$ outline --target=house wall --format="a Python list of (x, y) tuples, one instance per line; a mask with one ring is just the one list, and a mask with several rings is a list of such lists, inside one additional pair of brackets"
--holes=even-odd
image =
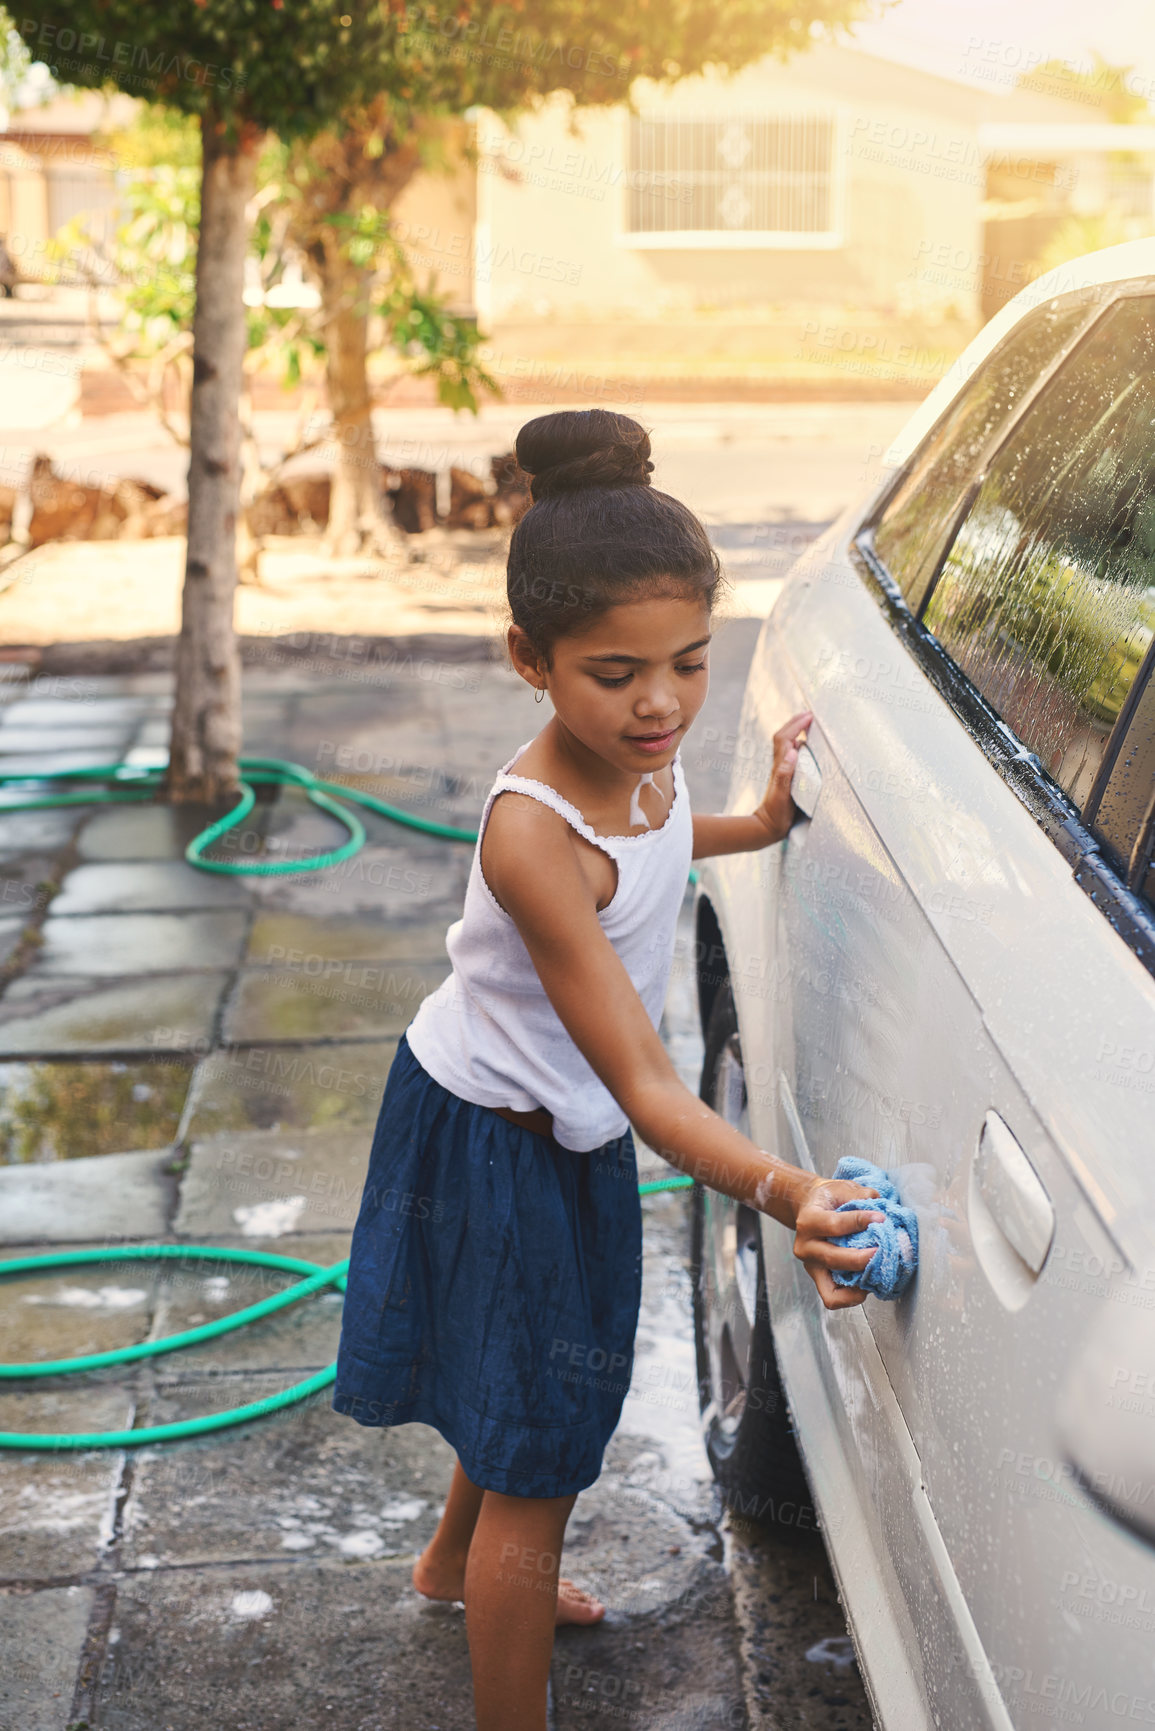
[(14, 145), (0, 146), (0, 228), (11, 256), (19, 269), (30, 275), (39, 275), (43, 265), (46, 243), (49, 237), (47, 179), (41, 163)]
[(454, 151), (455, 160), (443, 171), (420, 171), (392, 206), (393, 227), (422, 286), (431, 280), (437, 292), (446, 298), (454, 312), (474, 312), (474, 244), (477, 204), (476, 173), (458, 149)]
[[(731, 116), (738, 112), (834, 112), (838, 118), (837, 175), (841, 180), (842, 234), (838, 245), (649, 247), (634, 245), (626, 233), (628, 185), (628, 116), (625, 108), (572, 111), (568, 99), (557, 98), (510, 129), (488, 114), (479, 124), (476, 300), (483, 320), (493, 327), (551, 321), (567, 325), (614, 320), (698, 319), (747, 313), (763, 319), (801, 308), (850, 308), (887, 317), (949, 313), (977, 322), (983, 173), (975, 135), (976, 96), (964, 87), (841, 48), (824, 47), (784, 64), (768, 59), (730, 79), (706, 76), (637, 91), (641, 110), (673, 116)], [(960, 285), (957, 268), (946, 285), (936, 282), (925, 262), (944, 246), (972, 255), (975, 264)]]

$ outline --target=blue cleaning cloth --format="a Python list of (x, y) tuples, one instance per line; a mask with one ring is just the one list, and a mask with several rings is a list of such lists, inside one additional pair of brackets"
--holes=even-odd
[(841, 1246), (857, 1249), (877, 1247), (875, 1255), (860, 1271), (831, 1270), (835, 1283), (842, 1286), (860, 1288), (883, 1300), (895, 1300), (904, 1293), (915, 1275), (918, 1253), (918, 1224), (914, 1209), (903, 1204), (897, 1186), (886, 1172), (865, 1159), (848, 1156), (840, 1159), (833, 1175), (835, 1179), (850, 1180), (878, 1191), (877, 1199), (850, 1200), (839, 1205), (839, 1211), (880, 1210), (885, 1214), (884, 1220), (871, 1222), (862, 1230), (830, 1241)]

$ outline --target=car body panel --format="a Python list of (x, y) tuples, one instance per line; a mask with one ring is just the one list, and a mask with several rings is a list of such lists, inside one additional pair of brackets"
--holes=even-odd
[[(1155, 1725), (1155, 1681), (1144, 1696), (1155, 1617), (1155, 1553), (1087, 1497), (1064, 1462), (1059, 1411), (1072, 1357), (1109, 1290), (1116, 1305), (1155, 1306), (1155, 1112), (1133, 1055), (1155, 1047), (1155, 979), (1077, 882), (1064, 857), (893, 628), (852, 543), (873, 502), (851, 508), (797, 563), (759, 637), (745, 696), (729, 810), (752, 811), (764, 789), (772, 732), (790, 712), (813, 709), (801, 816), (780, 848), (707, 862), (700, 887), (722, 930), (738, 1009), (753, 1137), (780, 1157), (831, 1173), (841, 1152), (860, 1153), (897, 1172), (920, 1215), (920, 1276), (905, 1299), (827, 1314), (779, 1226), (763, 1223), (765, 1273), (780, 1365), (872, 1699), (886, 1731), (919, 1723), (895, 1678), (905, 1667), (924, 1718), (942, 1727), (1006, 1726), (1065, 1701), (1086, 1725), (1114, 1724), (1122, 1708), (1102, 1679), (1099, 1603), (1086, 1583), (1115, 1583), (1127, 1603), (1150, 1602), (1151, 1615), (1112, 1622), (1111, 1661), (1133, 1684), (1134, 1718)], [(894, 447), (909, 455), (965, 378), (1026, 309), (1058, 291), (1044, 280), (993, 321)], [(1155, 274), (1155, 242), (1139, 242), (1078, 263), (1061, 286), (1116, 282), (1120, 269)], [(1095, 1318), (1099, 1340), (1112, 1341), (1110, 1316)], [(882, 1616), (877, 1596), (899, 1596)]]

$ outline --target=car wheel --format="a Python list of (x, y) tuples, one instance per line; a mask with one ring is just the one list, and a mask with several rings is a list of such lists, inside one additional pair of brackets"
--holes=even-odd
[[(736, 1512), (779, 1525), (815, 1527), (813, 1507), (781, 1382), (773, 1343), (763, 1267), (759, 1212), (698, 1184), (692, 1193), (691, 1268), (699, 1393), (707, 1454), (728, 1505)], [(748, 1134), (748, 1115), (743, 1062), (733, 996), (728, 980), (718, 989), (706, 1033), (701, 1098), (724, 1118)]]

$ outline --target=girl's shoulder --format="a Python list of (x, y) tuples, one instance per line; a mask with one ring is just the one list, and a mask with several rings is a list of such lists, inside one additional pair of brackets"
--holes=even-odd
[[(495, 787), (480, 842), (479, 865), (484, 883), (502, 911), (509, 913), (537, 888), (545, 889), (556, 913), (588, 895), (597, 909), (607, 906), (618, 884), (615, 861), (595, 842), (592, 831), (577, 812), (567, 813), (558, 805), (529, 793), (515, 785)], [(535, 783), (537, 793), (555, 791)]]

